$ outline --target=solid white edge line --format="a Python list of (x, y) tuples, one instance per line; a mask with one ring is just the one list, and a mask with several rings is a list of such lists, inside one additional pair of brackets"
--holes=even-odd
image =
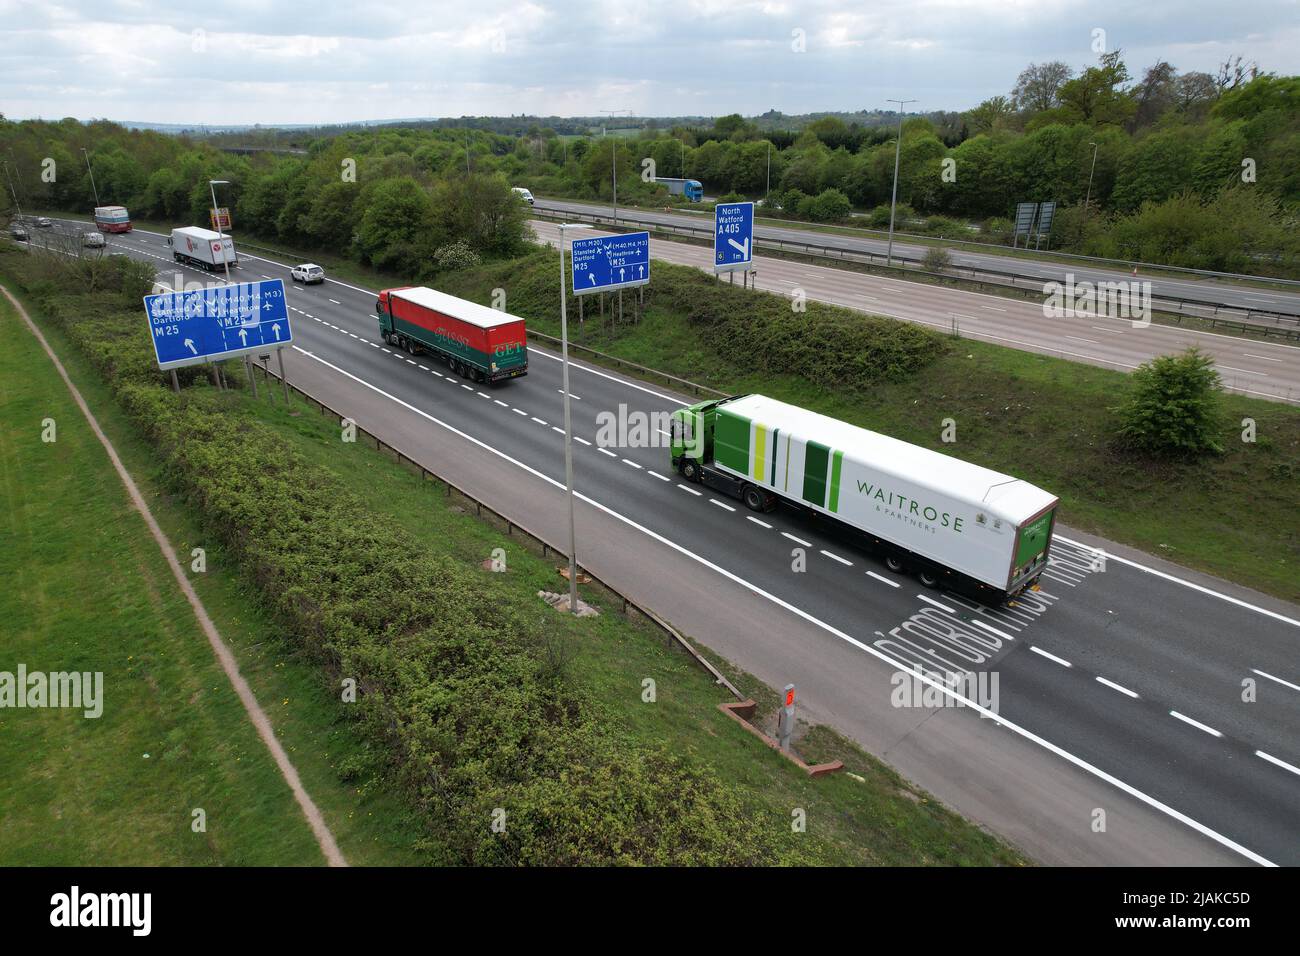
[(1219, 731), (1207, 725), (1193, 719), (1176, 711), (1170, 710), (1169, 715), (1217, 738), (1222, 738), (1223, 734)]
[(1140, 696), (1135, 692), (1101, 676), (1096, 676), (1095, 680), (1100, 683), (1126, 695), (1136, 700)]
[[(1300, 621), (1222, 593), (1114, 554), (1108, 551), (1106, 558), (1130, 566), (1156, 576), (1264, 615), (1299, 628)], [(1097, 549), (1057, 533), (1054, 537), (1073, 545), (1091, 550), (1095, 552)]]
[[(916, 674), (915, 678), (957, 702), (1099, 779), (1232, 851), (1262, 866), (1275, 867), (1275, 863), (1044, 738), (958, 693), (946, 684), (924, 674)], [(575, 497), (662, 545), (711, 570), (739, 586), (808, 622), (812, 625), (879, 660), (896, 671), (911, 669), (874, 646), (864, 643), (728, 570), (623, 515), (585, 494), (575, 491)], [(424, 418), (558, 489), (565, 488), (563, 483), (545, 474), (339, 367), (294, 345), (294, 350)], [(698, 496), (699, 491), (678, 485)]]

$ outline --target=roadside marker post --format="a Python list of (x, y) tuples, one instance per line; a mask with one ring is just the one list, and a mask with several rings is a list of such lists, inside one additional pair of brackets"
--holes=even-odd
[(795, 721), (795, 685), (789, 684), (784, 687), (784, 702), (778, 716), (778, 738), (781, 751), (789, 752)]

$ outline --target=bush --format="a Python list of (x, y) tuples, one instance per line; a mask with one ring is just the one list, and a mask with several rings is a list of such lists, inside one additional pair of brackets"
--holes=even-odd
[(441, 246), (434, 252), (434, 260), (439, 271), (451, 271), (479, 266), (482, 261), (480, 256), (463, 240), (457, 240)]
[(1013, 223), (1009, 219), (1001, 217), (994, 217), (985, 222), (983, 226), (983, 231), (985, 238), (993, 242), (1002, 243), (1009, 243), (1013, 235)]
[(1224, 451), (1216, 438), (1220, 426), (1218, 405), (1222, 386), (1212, 358), (1194, 347), (1179, 355), (1161, 356), (1142, 364), (1132, 375), (1132, 391), (1127, 401), (1115, 410), (1119, 417), (1118, 440), (1123, 447), (1150, 454), (1187, 457)]
[[(869, 223), (874, 228), (888, 228), (890, 221), (890, 204), (882, 204), (875, 207), (869, 214)], [(895, 217), (895, 229), (900, 228), (905, 221), (916, 217), (916, 212), (911, 206), (905, 203), (897, 203)]]
[(827, 223), (842, 222), (850, 217), (852, 210), (851, 202), (846, 195), (837, 189), (831, 188), (823, 191), (809, 201), (808, 208), (808, 217), (814, 221)]
[(947, 217), (938, 215), (927, 218), (924, 227), (924, 232), (930, 235), (953, 239), (959, 239), (970, 235), (970, 231), (963, 222)]
[(923, 258), (923, 265), (926, 270), (932, 272), (942, 272), (951, 266), (951, 257), (947, 249), (936, 246), (928, 248)]

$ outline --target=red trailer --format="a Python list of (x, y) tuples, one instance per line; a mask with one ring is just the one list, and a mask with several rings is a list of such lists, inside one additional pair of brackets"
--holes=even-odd
[(527, 374), (527, 345), (525, 323), (522, 318), (424, 287), (403, 287), (381, 291), (376, 305), (381, 335), (388, 343), (413, 355), (427, 352), (440, 356), (456, 374), (476, 381), (493, 383)]

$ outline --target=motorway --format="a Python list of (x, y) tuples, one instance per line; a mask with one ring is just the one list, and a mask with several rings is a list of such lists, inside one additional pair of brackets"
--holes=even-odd
[[(1300, 347), (1157, 324), (1135, 327), (1132, 321), (1087, 316), (1045, 319), (1041, 304), (906, 280), (892, 279), (840, 268), (755, 256), (756, 288), (788, 296), (800, 288), (808, 299), (921, 324), (994, 344), (1128, 372), (1155, 356), (1175, 353), (1196, 344), (1212, 356), (1226, 388), (1256, 397), (1300, 403)], [(651, 238), (651, 258), (712, 271), (711, 250), (706, 246)], [(530, 222), (538, 237), (553, 247), (559, 235), (559, 224), (539, 220)], [(609, 234), (599, 230), (582, 230), (583, 237)]]
[[(1257, 288), (1226, 280), (1143, 275), (1139, 279), (1151, 282), (1154, 297), (1211, 301), (1233, 309), (1245, 310), (1252, 309), (1300, 316), (1300, 291), (1281, 291), (1271, 288)], [(1130, 272), (1089, 265), (1084, 261), (1069, 264), (1043, 259), (1027, 259), (993, 253), (979, 253), (952, 246), (949, 250), (953, 266), (1049, 281), (1065, 281), (1066, 275), (1073, 275), (1075, 282), (1127, 282), (1133, 278)], [(756, 239), (802, 244), (811, 242), (831, 249), (884, 256), (887, 248), (887, 239), (771, 225), (755, 222), (754, 232)], [(703, 215), (632, 208), (619, 210), (620, 221), (629, 225), (641, 222), (682, 226), (711, 227), (712, 217)], [(612, 209), (604, 204), (538, 197), (534, 209), (611, 217)], [(915, 261), (922, 258), (929, 247), (905, 242), (895, 238), (894, 254)]]
[[(572, 383), (580, 561), (593, 572), (770, 685), (797, 684), (804, 716), (838, 728), (963, 815), (984, 824), (1042, 862), (1057, 864), (1300, 864), (1300, 608), (1061, 527), (1042, 592), (1009, 609), (979, 609), (948, 593), (930, 592), (785, 510), (758, 516), (673, 474), (664, 448), (598, 447), (595, 416), (601, 411), (662, 412), (685, 402), (682, 397), (576, 362)], [(289, 284), (286, 265), (244, 254), (237, 280), (285, 277), (295, 325), (295, 347), (285, 360), (290, 380), (490, 505), (558, 543), (568, 540), (563, 505), (562, 393), (558, 358), (544, 349), (530, 348), (530, 375), (489, 391), (462, 381), (425, 356), (412, 357), (390, 350), (378, 336), (373, 292), (333, 281), (311, 289)], [(945, 707), (896, 706), (892, 677), (904, 668), (957, 672), (996, 692), (982, 710), (975, 698), (950, 695)], [(164, 277), (178, 271), (160, 235), (139, 232), (109, 239), (110, 251), (154, 262)], [(806, 571), (795, 571), (796, 548), (807, 557)], [(1245, 680), (1257, 688), (1253, 700), (1242, 700)], [(186, 269), (187, 279), (212, 282), (213, 277)]]

